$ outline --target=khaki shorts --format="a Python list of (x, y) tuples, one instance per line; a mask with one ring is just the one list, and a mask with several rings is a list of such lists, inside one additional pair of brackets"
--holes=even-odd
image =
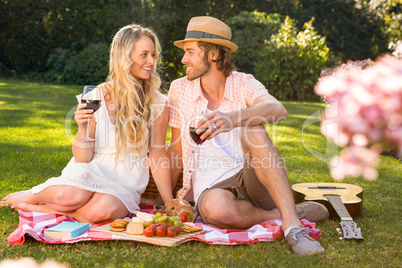
[(204, 190), (200, 195), (198, 199), (197, 206), (198, 211), (204, 222), (208, 223), (201, 210), (202, 205), (205, 195), (211, 190), (216, 188), (227, 190), (233, 193), (237, 200), (247, 200), (255, 206), (267, 210), (271, 210), (275, 208), (275, 205), (272, 199), (267, 190), (260, 181), (257, 176), (254, 169), (248, 165), (246, 161), (243, 169), (231, 177)]

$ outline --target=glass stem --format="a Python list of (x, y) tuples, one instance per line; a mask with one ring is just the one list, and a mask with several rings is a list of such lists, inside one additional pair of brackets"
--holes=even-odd
[(86, 138), (89, 138), (89, 130), (90, 124), (90, 120), (88, 117), (87, 127), (86, 134)]

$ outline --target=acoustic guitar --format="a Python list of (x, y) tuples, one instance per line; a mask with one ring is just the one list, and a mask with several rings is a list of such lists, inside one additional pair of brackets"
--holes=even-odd
[(353, 239), (361, 242), (363, 239), (360, 228), (358, 228), (352, 217), (359, 217), (362, 215), (362, 211), (363, 189), (360, 187), (355, 185), (339, 183), (300, 183), (292, 186), (293, 194), (296, 204), (305, 201), (311, 201), (318, 202), (326, 206), (332, 219), (337, 218), (341, 220), (340, 224), (342, 231), (337, 227), (338, 234), (343, 235), (340, 239)]

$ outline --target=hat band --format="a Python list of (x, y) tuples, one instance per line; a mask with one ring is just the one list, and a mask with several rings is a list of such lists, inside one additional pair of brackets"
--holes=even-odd
[(197, 31), (188, 31), (186, 34), (185, 39), (189, 38), (204, 39), (220, 39), (228, 41), (232, 41), (231, 40), (218, 35), (213, 34), (205, 32)]

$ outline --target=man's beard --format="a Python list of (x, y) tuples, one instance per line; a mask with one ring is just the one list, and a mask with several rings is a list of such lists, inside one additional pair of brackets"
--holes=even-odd
[(206, 54), (203, 58), (203, 62), (202, 60), (203, 65), (196, 68), (193, 65), (193, 72), (190, 76), (188, 73), (187, 78), (190, 81), (192, 81), (200, 77), (209, 71), (210, 67), (210, 63), (208, 61), (208, 54)]

